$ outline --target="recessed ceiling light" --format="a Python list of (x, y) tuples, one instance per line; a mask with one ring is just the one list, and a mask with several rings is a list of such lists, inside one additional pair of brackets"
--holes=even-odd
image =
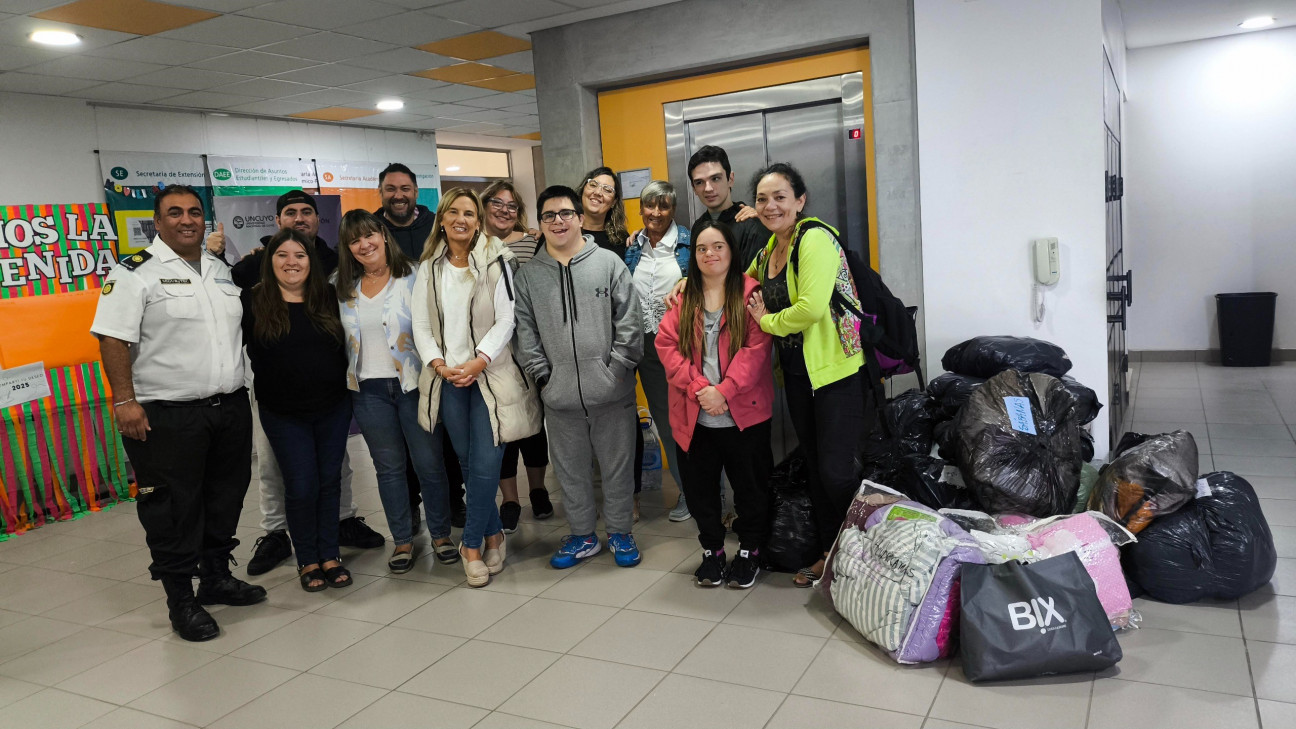
[(71, 32), (56, 30), (42, 30), (33, 32), (29, 37), (34, 42), (47, 45), (58, 46), (67, 46), (79, 44), (82, 41), (80, 36)]
[(404, 107), (404, 102), (398, 99), (386, 99), (380, 101), (376, 104), (376, 108), (383, 111), (390, 111), (399, 110)]
[(1261, 16), (1250, 18), (1239, 24), (1239, 27), (1246, 29), (1256, 29), (1270, 26), (1275, 23), (1275, 18), (1271, 16)]

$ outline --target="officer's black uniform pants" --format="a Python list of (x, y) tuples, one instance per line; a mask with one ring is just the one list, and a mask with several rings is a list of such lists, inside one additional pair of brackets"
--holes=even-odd
[(122, 438), (140, 490), (137, 511), (153, 561), (149, 569), (154, 580), (171, 575), (194, 576), (201, 558), (224, 561), (239, 542), (234, 537), (251, 475), (252, 428), (250, 406), (246, 389), (214, 399), (220, 404), (144, 403), (150, 427), (145, 441)]

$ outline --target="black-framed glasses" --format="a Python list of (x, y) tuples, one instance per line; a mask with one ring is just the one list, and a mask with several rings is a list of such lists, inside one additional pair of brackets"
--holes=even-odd
[(568, 222), (574, 219), (577, 214), (576, 210), (568, 208), (557, 211), (549, 211), (542, 213), (539, 217), (541, 222), (547, 224), (552, 224), (558, 219)]
[(516, 202), (506, 202), (498, 198), (491, 197), (487, 200), (488, 204), (495, 209), (505, 211), (512, 214), (517, 214), (520, 208)]
[(607, 184), (600, 183), (596, 180), (591, 179), (586, 184), (586, 188), (592, 191), (601, 189), (605, 193), (609, 195), (615, 195), (616, 193), (615, 187)]

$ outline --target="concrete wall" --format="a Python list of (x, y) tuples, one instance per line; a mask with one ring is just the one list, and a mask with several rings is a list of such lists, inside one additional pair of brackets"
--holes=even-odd
[[(957, 342), (979, 334), (1031, 336), (1052, 341), (1065, 348), (1074, 363), (1073, 376), (1102, 394), (1107, 390), (1105, 303), (1105, 202), (1100, 183), (1104, 171), (1102, 22), (1100, 0), (1036, 3), (1013, 0), (916, 0), (914, 5), (919, 144), (921, 150), (923, 265), (928, 352), (933, 359)], [(1046, 293), (1047, 313), (1042, 324), (1032, 322), (1032, 238), (1059, 237), (1061, 252), (1061, 280)], [(1098, 456), (1108, 451), (1106, 409), (1093, 426)]]
[(1269, 290), (1279, 293), (1274, 348), (1296, 349), (1296, 204), (1296, 137), (1291, 133), (1296, 115), (1296, 27), (1129, 51), (1129, 101), (1127, 105), (1127, 256), (1135, 281), (1129, 340), (1130, 350), (1202, 350), (1218, 348), (1214, 293)]
[(780, 3), (752, 0), (685, 0), (675, 3), (534, 33), (532, 37), (546, 179), (551, 183), (573, 184), (602, 158), (597, 108), (597, 90), (668, 78), (685, 76), (868, 43), (871, 52), (881, 272), (892, 290), (909, 304), (922, 304), (921, 249), (918, 237), (918, 194), (911, 6), (909, 0), (800, 0)]

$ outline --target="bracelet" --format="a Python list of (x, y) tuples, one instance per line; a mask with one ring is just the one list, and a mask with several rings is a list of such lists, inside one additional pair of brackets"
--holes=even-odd
[(135, 398), (132, 397), (126, 400), (118, 402), (113, 402), (113, 407), (119, 407), (128, 403), (135, 402)]

